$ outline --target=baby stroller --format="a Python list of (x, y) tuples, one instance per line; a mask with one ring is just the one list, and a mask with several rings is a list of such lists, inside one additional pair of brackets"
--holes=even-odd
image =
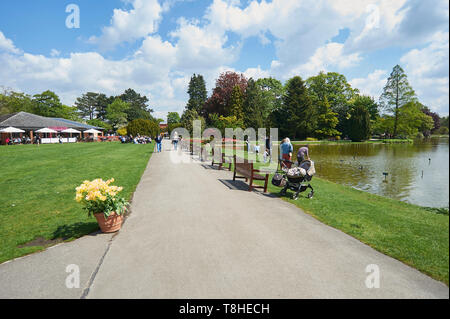
[[(314, 190), (312, 186), (308, 183), (312, 178), (315, 173), (314, 161), (309, 160), (305, 160), (301, 162), (298, 166), (293, 166), (293, 162), (285, 160), (280, 160), (280, 165), (282, 174), (275, 174), (272, 183), (277, 186), (283, 187), (280, 193), (282, 196), (286, 195), (287, 189), (289, 189), (295, 192), (292, 197), (292, 199), (296, 200), (301, 192), (305, 192), (309, 187), (311, 190), (307, 196), (308, 198), (312, 198), (314, 194)], [(286, 165), (288, 163), (291, 165)]]

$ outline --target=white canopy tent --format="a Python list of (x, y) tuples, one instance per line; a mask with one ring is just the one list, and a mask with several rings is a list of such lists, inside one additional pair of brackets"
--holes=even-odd
[(10, 127), (5, 128), (0, 130), (1, 133), (23, 133), (26, 131), (16, 128), (10, 126)]
[(93, 129), (87, 129), (89, 130), (85, 130), (84, 133), (97, 134), (101, 133), (103, 132)]
[(60, 132), (62, 133), (80, 133), (82, 132), (75, 129), (70, 128), (62, 131)]
[(77, 129), (70, 128), (68, 129), (64, 129), (66, 130), (61, 131), (61, 133), (70, 133), (70, 137), (72, 137), (72, 133), (76, 133), (80, 134), (80, 138), (81, 136), (81, 131), (75, 130)]
[(10, 133), (10, 137), (12, 141), (12, 134), (15, 133), (23, 133), (26, 131), (13, 127), (10, 126), (10, 127), (5, 128), (0, 130), (0, 133)]
[(57, 131), (49, 128), (43, 128), (38, 130), (35, 132), (42, 133), (57, 133)]

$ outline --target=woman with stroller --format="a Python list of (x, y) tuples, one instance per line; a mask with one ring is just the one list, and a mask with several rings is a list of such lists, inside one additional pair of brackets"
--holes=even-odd
[[(293, 145), (291, 143), (289, 138), (287, 136), (286, 138), (282, 140), (282, 145), (281, 143), (280, 148), (281, 160), (291, 161), (293, 149)], [(290, 168), (292, 163), (288, 162), (282, 162), (285, 167)]]

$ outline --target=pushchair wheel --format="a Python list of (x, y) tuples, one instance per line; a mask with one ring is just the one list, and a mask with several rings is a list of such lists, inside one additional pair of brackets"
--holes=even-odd
[(283, 188), (280, 192), (280, 195), (284, 196), (285, 194), (286, 196), (286, 189)]
[(314, 193), (312, 190), (307, 196), (307, 198), (312, 198), (314, 194)]
[(297, 200), (298, 198), (298, 193), (294, 193), (292, 197), (293, 200)]

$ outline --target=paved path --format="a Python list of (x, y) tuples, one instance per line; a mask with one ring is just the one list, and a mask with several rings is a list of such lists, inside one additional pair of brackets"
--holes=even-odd
[[(37, 297), (51, 297), (50, 288), (60, 297), (115, 298), (449, 298), (448, 287), (397, 261), (378, 252), (336, 229), (326, 226), (289, 203), (258, 192), (247, 192), (240, 188), (242, 182), (232, 183), (232, 173), (209, 168), (209, 163), (178, 164), (170, 165), (170, 155), (175, 152), (154, 153), (133, 198), (132, 213), (116, 236), (107, 235), (87, 236), (72, 243), (60, 245), (45, 252), (0, 265), (0, 297), (7, 297), (8, 290), (15, 292), (10, 296)], [(69, 263), (81, 264), (81, 287), (77, 290), (62, 288), (67, 273), (60, 271)], [(367, 274), (365, 270), (368, 264), (377, 264), (380, 270), (380, 288), (368, 289), (365, 284)], [(46, 260), (50, 269), (43, 280), (32, 279), (46, 269), (37, 262)], [(30, 269), (36, 270), (24, 280), (19, 276)], [(50, 280), (55, 270), (59, 271), (58, 283)], [(72, 250), (72, 260), (63, 254)]]

